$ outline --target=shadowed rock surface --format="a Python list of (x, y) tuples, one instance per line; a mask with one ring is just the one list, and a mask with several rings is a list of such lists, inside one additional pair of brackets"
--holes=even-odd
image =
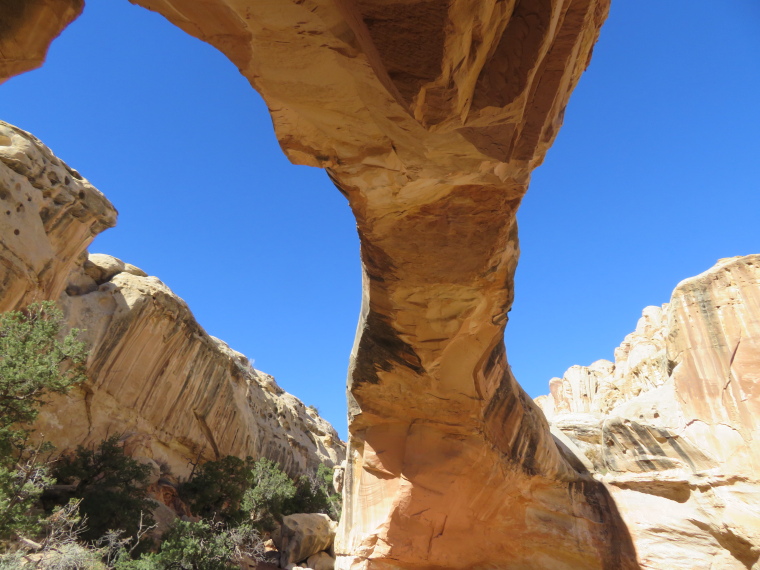
[(13, 76), (39, 67), (43, 63), (50, 44), (70, 23), (80, 15), (84, 6), (84, 0), (0, 0), (0, 83)]
[(294, 163), (324, 167), (351, 206), (357, 220), (364, 271), (363, 305), (349, 372), (350, 449), (346, 474), (344, 514), (336, 541), (337, 568), (633, 568), (637, 565), (631, 542), (605, 487), (584, 472), (584, 465), (555, 442), (544, 417), (509, 372), (503, 338), (518, 251), (515, 215), (532, 171), (542, 161), (559, 128), (568, 99), (587, 63), (609, 6), (608, 0), (394, 0), (143, 0), (137, 3), (164, 14), (171, 22), (225, 52), (267, 101), (282, 149)]
[(720, 260), (712, 269), (680, 283), (664, 307), (646, 307), (636, 328), (615, 351), (615, 362), (599, 361), (588, 367), (575, 366), (550, 383), (552, 395), (536, 398), (554, 427), (602, 482), (608, 486), (633, 537), (643, 568), (664, 569), (722, 568), (731, 569), (757, 568), (760, 553), (760, 482), (757, 478), (760, 434), (760, 254)]

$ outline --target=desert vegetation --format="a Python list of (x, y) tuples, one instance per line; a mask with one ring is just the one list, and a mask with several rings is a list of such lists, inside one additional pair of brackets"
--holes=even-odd
[(50, 394), (63, 394), (86, 379), (84, 367), (88, 354), (75, 329), (64, 334), (63, 316), (52, 302), (34, 304), (21, 311), (0, 315), (0, 570), (20, 568), (118, 570), (223, 570), (239, 568), (239, 561), (263, 558), (263, 536), (277, 527), (284, 516), (294, 513), (323, 513), (336, 520), (340, 513), (340, 497), (332, 492), (332, 469), (321, 464), (315, 474), (292, 479), (272, 460), (229, 456), (197, 465), (190, 477), (176, 484), (178, 495), (193, 515), (177, 519), (162, 534), (158, 534), (152, 512), (160, 505), (151, 497), (149, 479), (152, 468), (125, 455), (121, 434), (114, 434), (98, 444), (59, 454), (50, 443), (36, 437), (31, 426)]

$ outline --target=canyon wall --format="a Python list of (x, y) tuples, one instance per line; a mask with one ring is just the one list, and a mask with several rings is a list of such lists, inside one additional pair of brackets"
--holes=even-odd
[(272, 377), (252, 368), (247, 359), (201, 329), (186, 304), (156, 277), (150, 277), (137, 268), (105, 254), (88, 255), (85, 249), (97, 233), (116, 224), (116, 211), (104, 196), (32, 135), (0, 121), (0, 198), (4, 207), (0, 222), (1, 311), (12, 310), (42, 299), (59, 299), (69, 324), (83, 330), (82, 339), (89, 345), (88, 381), (64, 397), (55, 397), (42, 411), (34, 428), (61, 449), (97, 443), (110, 434), (122, 433), (131, 454), (164, 464), (177, 476), (187, 476), (194, 462), (230, 455), (264, 457), (275, 460), (292, 475), (315, 470), (320, 461), (333, 466), (345, 458), (345, 447), (330, 424), (296, 398), (279, 388)]
[[(344, 514), (337, 542), (338, 567), (359, 569), (410, 568), (637, 568), (632, 542), (606, 487), (592, 477), (573, 453), (555, 443), (543, 414), (517, 384), (507, 365), (503, 334), (513, 294), (512, 280), (518, 254), (515, 214), (534, 168), (541, 163), (561, 124), (568, 98), (586, 66), (609, 7), (609, 0), (205, 0), (139, 0), (141, 4), (225, 53), (267, 101), (282, 149), (294, 163), (323, 167), (349, 202), (357, 220), (364, 272), (363, 304), (348, 376), (350, 431)], [(50, 5), (78, 6), (73, 0), (49, 0)]]
[(760, 480), (757, 476), (760, 454), (760, 254), (720, 260), (712, 269), (680, 283), (664, 307), (646, 307), (637, 327), (614, 352), (615, 362), (600, 360), (589, 366), (574, 366), (550, 383), (551, 395), (537, 398), (558, 436), (610, 490), (632, 535), (643, 568), (685, 570), (697, 568), (743, 569), (760, 567)]

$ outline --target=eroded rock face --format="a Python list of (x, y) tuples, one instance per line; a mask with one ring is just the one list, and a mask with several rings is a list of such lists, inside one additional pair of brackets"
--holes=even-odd
[(294, 163), (323, 166), (350, 203), (357, 220), (364, 271), (363, 306), (349, 372), (350, 450), (344, 485), (345, 509), (336, 544), (338, 568), (632, 568), (636, 563), (630, 541), (605, 487), (589, 476), (570, 451), (556, 444), (543, 415), (510, 375), (503, 338), (518, 253), (515, 214), (534, 167), (540, 164), (560, 125), (568, 97), (586, 66), (609, 5), (608, 0), (447, 0), (139, 0), (142, 4), (223, 51), (266, 99), (282, 149)]
[(115, 433), (123, 433), (128, 453), (145, 461), (159, 460), (177, 476), (187, 476), (194, 462), (230, 455), (272, 458), (293, 475), (315, 470), (318, 463), (339, 464), (345, 457), (345, 447), (330, 424), (278, 386), (272, 377), (251, 368), (246, 358), (200, 328), (186, 304), (155, 277), (149, 277), (137, 267), (104, 254), (88, 255), (85, 249), (97, 233), (116, 224), (116, 211), (106, 198), (32, 135), (5, 123), (0, 123), (0, 229), (2, 280), (0, 284), (0, 311), (20, 308), (34, 300), (59, 299), (70, 325), (85, 330), (83, 338), (90, 347), (87, 383), (64, 397), (56, 397), (41, 413), (35, 429), (62, 450), (82, 444), (95, 444)]
[(550, 420), (555, 414), (575, 412), (607, 413), (616, 406), (641, 393), (663, 385), (669, 376), (672, 363), (666, 353), (666, 338), (668, 334), (668, 304), (661, 307), (650, 306), (645, 308), (634, 332), (628, 335), (614, 352), (615, 362), (600, 359), (589, 366), (573, 366), (566, 371), (562, 378), (553, 378), (549, 383), (551, 396), (542, 396), (535, 399)]
[(227, 455), (265, 457), (275, 460), (292, 475), (316, 470), (318, 463), (339, 464), (345, 456), (345, 447), (332, 426), (296, 398), (279, 387), (272, 377), (251, 367), (247, 358), (200, 328), (186, 304), (157, 278), (149, 276), (137, 268), (106, 255), (94, 254), (75, 273), (62, 301), (70, 324), (85, 331), (84, 337), (91, 349), (88, 365), (89, 381), (83, 389), (65, 398), (58, 398), (43, 410), (38, 426), (61, 448), (102, 440), (109, 433), (124, 432), (131, 437), (128, 445), (132, 454), (156, 459), (170, 466), (174, 475), (187, 476), (194, 461), (220, 458)]
[(57, 299), (65, 289), (69, 274), (76, 265), (79, 256), (100, 232), (115, 225), (117, 212), (108, 200), (75, 170), (56, 157), (42, 142), (32, 135), (0, 120), (0, 234), (2, 241), (0, 252), (0, 312), (14, 309), (42, 299)]
[(760, 482), (756, 476), (760, 450), (758, 446), (758, 414), (760, 382), (760, 254), (721, 260), (712, 269), (678, 284), (668, 305), (646, 308), (635, 331), (615, 351), (615, 364), (601, 360), (590, 367), (573, 367), (560, 379), (551, 380), (551, 395), (536, 399), (560, 434), (590, 469), (608, 486), (635, 541), (642, 569), (683, 569), (715, 567), (731, 569), (756, 568), (760, 559)]

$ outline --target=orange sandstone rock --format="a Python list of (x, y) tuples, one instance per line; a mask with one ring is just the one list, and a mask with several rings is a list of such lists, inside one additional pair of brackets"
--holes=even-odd
[(318, 464), (337, 465), (345, 458), (345, 446), (332, 426), (292, 395), (280, 388), (271, 376), (252, 368), (247, 358), (205, 332), (195, 320), (187, 305), (156, 277), (148, 276), (137, 268), (104, 254), (90, 255), (77, 282), (84, 283), (90, 276), (91, 287), (70, 289), (61, 298), (70, 324), (85, 331), (84, 338), (91, 348), (86, 386), (65, 398), (58, 398), (42, 412), (37, 427), (61, 448), (102, 440), (108, 433), (123, 432), (131, 436), (131, 454), (157, 459), (167, 464), (176, 476), (187, 477), (194, 462), (221, 458), (227, 455), (265, 457), (274, 460), (291, 475), (316, 471)]
[(350, 449), (346, 474), (344, 515), (336, 542), (337, 568), (372, 569), (397, 568), (632, 568), (637, 566), (630, 538), (605, 487), (588, 475), (582, 463), (554, 441), (543, 415), (517, 384), (507, 365), (503, 337), (518, 252), (515, 215), (531, 174), (556, 136), (570, 94), (585, 68), (609, 6), (609, 0), (203, 0), (139, 0), (142, 4), (225, 53), (267, 101), (282, 149), (293, 162), (324, 167), (356, 214), (364, 273), (363, 305), (349, 372)]
[(84, 0), (32, 0), (14, 1), (4, 1), (0, 7), (0, 83), (13, 76), (39, 67), (44, 61), (50, 43), (75, 19), (80, 15), (84, 6)]

